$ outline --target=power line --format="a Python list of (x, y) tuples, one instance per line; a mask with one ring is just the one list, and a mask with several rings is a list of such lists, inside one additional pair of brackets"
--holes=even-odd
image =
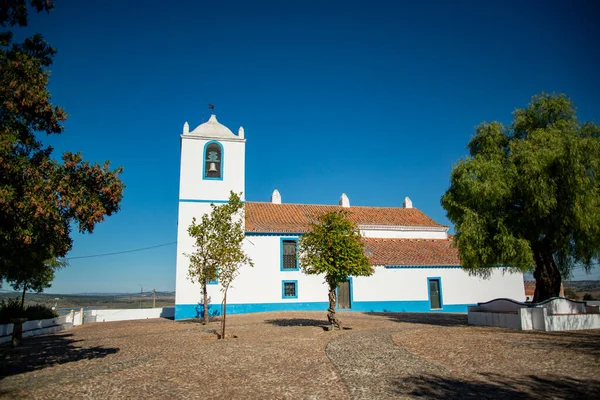
[(81, 256), (71, 257), (66, 258), (66, 260), (70, 260), (79, 259), (99, 257), (115, 255), (124, 254), (126, 253), (137, 252), (167, 246), (172, 245), (177, 243), (176, 241), (174, 242), (165, 243), (161, 244), (147, 247), (115, 252), (98, 254)]

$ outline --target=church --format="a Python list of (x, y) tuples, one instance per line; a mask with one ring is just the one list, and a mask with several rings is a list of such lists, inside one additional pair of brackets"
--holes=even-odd
[[(194, 240), (186, 233), (193, 217), (199, 218), (212, 210), (209, 205), (227, 203), (230, 191), (242, 193), (241, 199), (244, 203), (245, 232), (244, 249), (254, 263), (254, 267), (243, 266), (228, 293), (227, 314), (275, 311), (326, 310), (328, 306), (328, 290), (322, 276), (306, 275), (299, 268), (297, 242), (313, 220), (322, 213), (339, 209), (347, 210), (352, 220), (357, 224), (364, 239), (366, 253), (376, 271), (369, 277), (352, 277), (338, 287), (338, 310), (352, 312), (467, 312), (467, 306), (497, 298), (508, 298), (519, 301), (525, 301), (523, 277), (521, 273), (509, 273), (500, 268), (494, 270), (488, 279), (471, 276), (461, 269), (459, 256), (447, 227), (438, 223), (413, 206), (408, 196), (398, 207), (352, 206), (347, 196), (342, 194), (337, 205), (287, 204), (275, 188), (269, 202), (253, 202), (245, 200), (245, 144), (244, 129), (240, 126), (237, 136), (213, 116), (192, 131), (185, 122), (181, 139), (181, 152), (176, 273), (176, 294), (175, 319), (200, 318), (203, 307), (200, 284), (191, 282), (188, 277), (189, 259), (186, 255), (194, 251)], [(218, 278), (208, 285), (210, 315), (219, 315), (222, 298)]]

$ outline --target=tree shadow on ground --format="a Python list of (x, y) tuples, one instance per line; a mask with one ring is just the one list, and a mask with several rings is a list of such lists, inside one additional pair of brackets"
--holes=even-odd
[[(204, 321), (203, 317), (200, 317), (196, 318), (189, 318), (180, 320), (176, 320), (175, 322), (183, 324), (198, 324), (203, 325)], [(221, 317), (217, 316), (210, 316), (209, 319), (209, 323), (215, 322), (219, 322), (221, 321)]]
[(303, 326), (326, 327), (328, 326), (328, 322), (325, 320), (310, 319), (302, 318), (287, 318), (285, 319), (276, 319), (266, 320), (265, 323), (277, 326), (284, 327)]
[(389, 313), (371, 312), (365, 314), (386, 317), (391, 320), (397, 322), (405, 323), (424, 324), (442, 326), (468, 326), (467, 320), (467, 315), (459, 314), (426, 313)]
[(81, 347), (77, 344), (83, 341), (72, 339), (73, 334), (59, 334), (57, 335), (49, 335), (23, 339), (19, 347), (14, 348), (9, 345), (0, 346), (0, 380), (5, 377), (32, 371), (39, 370), (54, 365), (78, 361), (84, 359), (88, 359), (103, 358), (107, 356), (118, 352), (120, 348), (107, 348), (98, 346), (90, 347)]
[(477, 381), (470, 381), (453, 378), (429, 375), (399, 379), (393, 383), (395, 395), (402, 396), (410, 395), (415, 397), (428, 398), (495, 399), (542, 399), (549, 398), (572, 399), (597, 399), (600, 392), (600, 380), (583, 380), (561, 376), (555, 376), (541, 377), (532, 375), (517, 377), (508, 377), (495, 374), (480, 374), (485, 380)]
[(518, 341), (520, 346), (524, 347), (543, 349), (548, 351), (563, 350), (567, 349), (580, 352), (598, 357), (600, 357), (600, 330), (596, 329), (595, 330), (575, 331), (561, 331), (557, 332), (533, 331), (511, 330), (514, 335), (518, 335)]

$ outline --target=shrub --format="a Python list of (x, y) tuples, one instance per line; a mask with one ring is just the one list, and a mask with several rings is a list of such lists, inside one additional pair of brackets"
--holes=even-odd
[(21, 302), (18, 297), (13, 299), (8, 299), (8, 301), (2, 300), (0, 303), (0, 324), (5, 324), (10, 323), (10, 320), (14, 318), (24, 318), (24, 313), (21, 307)]
[(578, 298), (577, 294), (573, 288), (565, 288), (564, 293), (565, 297), (573, 300), (577, 300)]
[(35, 320), (48, 319), (57, 317), (57, 314), (49, 307), (41, 304), (32, 305), (27, 307), (25, 311), (25, 317), (29, 320)]
[(589, 293), (585, 293), (583, 297), (583, 300), (594, 300), (594, 297)]
[(10, 320), (16, 318), (25, 318), (28, 320), (33, 320), (48, 319), (56, 317), (57, 315), (52, 309), (44, 305), (38, 304), (26, 307), (24, 311), (21, 308), (21, 302), (19, 298), (6, 300), (2, 300), (0, 303), (0, 324), (5, 324), (10, 323)]

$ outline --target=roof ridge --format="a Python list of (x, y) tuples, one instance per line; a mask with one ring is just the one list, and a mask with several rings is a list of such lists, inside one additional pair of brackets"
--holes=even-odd
[(419, 208), (415, 207), (408, 208), (401, 206), (396, 207), (392, 206), (371, 206), (357, 205), (353, 205), (349, 207), (344, 207), (337, 204), (324, 204), (302, 203), (279, 203), (275, 204), (268, 201), (246, 201), (246, 203), (257, 204), (270, 204), (278, 206), (292, 205), (309, 206), (318, 206), (335, 207), (347, 209), (360, 208), (381, 208), (398, 209), (417, 210), (423, 212)]

